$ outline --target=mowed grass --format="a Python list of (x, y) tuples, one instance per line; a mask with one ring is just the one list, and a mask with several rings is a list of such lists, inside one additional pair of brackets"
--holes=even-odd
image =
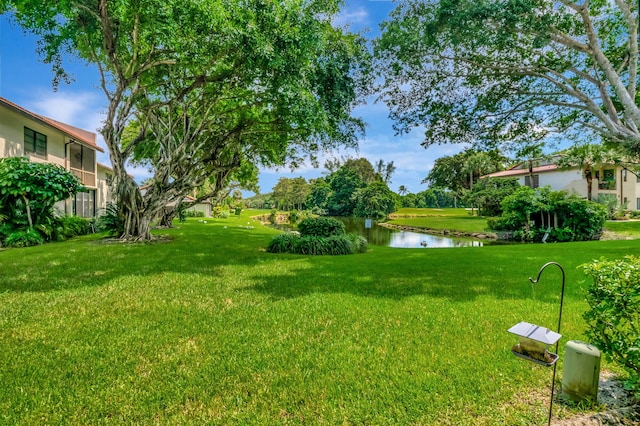
[(607, 231), (613, 232), (615, 234), (620, 238), (636, 239), (640, 239), (640, 221), (636, 220), (629, 220), (627, 221), (607, 221), (604, 228)]
[[(518, 322), (527, 321), (556, 329), (561, 279), (555, 267), (544, 272), (540, 283), (532, 287), (528, 280), (547, 261), (561, 262), (567, 273), (561, 352), (567, 340), (584, 338), (584, 293), (589, 281), (576, 267), (597, 257), (616, 258), (639, 251), (640, 241), (614, 241), (561, 244), (495, 246), (448, 249), (396, 249), (373, 246), (367, 254), (335, 257), (315, 257), (267, 254), (263, 249), (277, 231), (256, 224), (244, 216), (191, 222), (155, 234), (172, 240), (141, 245), (106, 243), (94, 235), (59, 244), (0, 251), (0, 424), (248, 424), (497, 425), (532, 425), (546, 423), (551, 370), (516, 358), (509, 352), (516, 339), (505, 330)], [(554, 416), (564, 418), (576, 410), (556, 403)]]
[(455, 230), (470, 233), (479, 233), (486, 232), (488, 227), (486, 217), (479, 217), (474, 215), (471, 210), (460, 208), (455, 209), (451, 208), (440, 209), (432, 208), (403, 208), (393, 214), (387, 222), (394, 225), (398, 225), (435, 230)]

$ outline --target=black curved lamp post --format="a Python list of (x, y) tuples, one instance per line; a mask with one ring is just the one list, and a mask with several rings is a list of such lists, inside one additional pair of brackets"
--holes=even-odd
[[(519, 343), (512, 348), (512, 352), (517, 356), (542, 365), (549, 366), (553, 365), (553, 373), (551, 391), (551, 398), (549, 406), (548, 425), (551, 425), (552, 410), (555, 387), (555, 381), (557, 361), (559, 357), (558, 352), (560, 335), (560, 331), (565, 285), (565, 273), (563, 267), (556, 262), (549, 262), (542, 266), (536, 279), (528, 278), (532, 284), (538, 283), (542, 272), (549, 266), (554, 265), (558, 267), (562, 274), (562, 282), (559, 313), (558, 320), (557, 333), (543, 327), (525, 322), (518, 323), (507, 331), (518, 336), (519, 336)], [(546, 348), (555, 342), (555, 353), (550, 353)]]

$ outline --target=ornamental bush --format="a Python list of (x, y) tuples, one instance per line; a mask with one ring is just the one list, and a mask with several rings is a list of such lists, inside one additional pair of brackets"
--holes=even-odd
[(12, 247), (16, 248), (33, 246), (42, 244), (44, 243), (44, 239), (40, 233), (34, 229), (30, 228), (25, 228), (27, 229), (12, 231), (4, 240), (4, 245), (8, 247)]
[(344, 255), (367, 252), (368, 244), (365, 238), (355, 234), (335, 235), (328, 237), (317, 236), (311, 235), (301, 236), (289, 233), (279, 235), (273, 238), (267, 247), (267, 252), (274, 253), (288, 253), (308, 255)]
[(339, 220), (332, 217), (316, 217), (314, 218), (307, 218), (302, 220), (298, 225), (298, 230), (302, 236), (312, 236), (327, 237), (341, 235), (345, 234), (345, 224)]
[[(308, 255), (328, 255), (332, 254), (333, 246), (335, 240), (330, 241), (329, 238), (311, 235), (307, 235), (305, 236), (301, 236), (296, 242), (294, 249), (294, 253)], [(339, 253), (343, 255), (348, 253)]]
[(88, 219), (75, 216), (69, 216), (67, 217), (62, 217), (57, 219), (58, 224), (59, 223), (62, 233), (61, 237), (64, 239), (89, 234), (91, 231), (91, 223)]
[(368, 248), (368, 242), (366, 238), (360, 235), (354, 234), (347, 234), (347, 236), (351, 241), (354, 247), (354, 252), (357, 253), (363, 253), (367, 252)]
[(296, 243), (300, 238), (299, 236), (294, 234), (287, 233), (278, 235), (271, 240), (266, 249), (267, 252), (274, 253), (293, 253)]
[(293, 248), (293, 253), (309, 255), (346, 255), (366, 252), (367, 248), (366, 239), (357, 235), (349, 234), (343, 235), (336, 235), (328, 237), (310, 236), (311, 235), (299, 237)]
[(121, 211), (115, 203), (107, 202), (106, 208), (100, 212), (100, 215), (97, 219), (95, 224), (97, 232), (105, 232), (112, 236), (121, 235), (124, 233), (125, 219)]
[(298, 230), (300, 235), (291, 233), (278, 235), (272, 239), (266, 250), (271, 253), (289, 253), (309, 255), (343, 255), (366, 252), (369, 244), (365, 238), (356, 234), (346, 234), (344, 223), (337, 219), (329, 217), (304, 218), (298, 225)]
[(619, 364), (627, 370), (630, 376), (629, 386), (640, 396), (640, 257), (628, 256), (622, 259), (610, 261), (602, 259), (582, 266), (584, 272), (593, 278), (593, 286), (588, 290), (587, 299), (589, 310), (583, 315), (588, 325), (587, 335), (591, 342), (604, 352), (606, 358)]

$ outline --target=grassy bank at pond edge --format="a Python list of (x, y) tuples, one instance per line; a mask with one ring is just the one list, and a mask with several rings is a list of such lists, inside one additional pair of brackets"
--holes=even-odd
[(390, 215), (387, 221), (381, 225), (400, 230), (419, 231), (440, 234), (450, 234), (453, 236), (474, 236), (477, 238), (496, 238), (496, 234), (488, 229), (486, 217), (477, 217), (473, 210), (460, 208), (456, 209), (451, 208), (445, 209), (438, 209), (434, 208), (424, 209), (416, 209), (404, 208)]

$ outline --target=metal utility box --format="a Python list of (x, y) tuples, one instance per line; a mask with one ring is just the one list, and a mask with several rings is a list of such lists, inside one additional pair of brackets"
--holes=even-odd
[(565, 352), (563, 378), (562, 379), (562, 393), (574, 401), (577, 402), (587, 399), (597, 402), (601, 356), (599, 349), (592, 345), (584, 342), (572, 340), (567, 342)]

